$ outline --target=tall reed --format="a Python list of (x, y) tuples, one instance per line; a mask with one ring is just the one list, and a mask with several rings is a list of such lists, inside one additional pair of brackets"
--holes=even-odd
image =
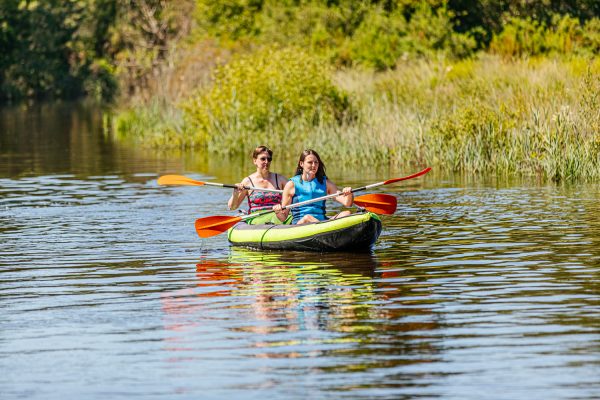
[[(301, 117), (284, 121), (272, 120), (258, 130), (248, 129), (248, 122), (229, 117), (226, 124), (216, 126), (201, 138), (173, 113), (171, 117), (161, 120), (162, 130), (169, 135), (170, 140), (158, 140), (160, 135), (147, 136), (146, 142), (166, 146), (170, 142), (179, 147), (204, 147), (215, 153), (246, 153), (258, 143), (267, 143), (282, 156), (295, 157), (303, 147), (316, 147), (325, 156), (352, 165), (404, 167), (414, 165), (430, 165), (438, 169), (478, 173), (537, 175), (552, 180), (600, 180), (600, 63), (598, 59), (579, 58), (561, 59), (535, 58), (507, 61), (495, 56), (484, 55), (476, 58), (453, 63), (445, 59), (405, 62), (392, 71), (376, 73), (354, 69), (337, 72), (333, 79), (335, 86), (348, 95), (352, 110), (351, 119), (315, 121)], [(147, 123), (156, 131), (157, 121)], [(175, 105), (170, 105), (171, 110), (179, 110)], [(139, 115), (134, 120), (143, 123)], [(138, 133), (145, 130), (137, 126)]]

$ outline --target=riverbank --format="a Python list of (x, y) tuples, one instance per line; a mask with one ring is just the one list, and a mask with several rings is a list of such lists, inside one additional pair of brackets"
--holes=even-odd
[(115, 116), (113, 127), (122, 137), (134, 137), (144, 146), (202, 148), (216, 154), (248, 153), (257, 143), (267, 143), (284, 157), (296, 157), (301, 148), (310, 147), (318, 148), (324, 157), (348, 164), (404, 166), (413, 165), (428, 165), (441, 170), (508, 175), (515, 174), (534, 175), (555, 181), (570, 180), (596, 180), (600, 178), (600, 60), (585, 58), (533, 58), (508, 61), (498, 56), (483, 55), (472, 59), (453, 62), (444, 60), (401, 62), (395, 70), (381, 73), (352, 69), (333, 72), (329, 75), (337, 91), (347, 96), (349, 113), (343, 120), (321, 120), (315, 124), (314, 119), (294, 118), (267, 124), (260, 129), (237, 129), (235, 124), (214, 126), (201, 132), (189, 113), (189, 103), (159, 102), (133, 108)]

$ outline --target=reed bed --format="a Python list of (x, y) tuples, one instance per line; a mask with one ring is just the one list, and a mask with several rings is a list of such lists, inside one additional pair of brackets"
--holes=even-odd
[(535, 58), (508, 60), (493, 55), (481, 55), (476, 58), (455, 62), (444, 59), (403, 62), (393, 70), (381, 73), (354, 69), (335, 72), (331, 79), (340, 92), (347, 94), (349, 101), (347, 117), (341, 120), (306, 118), (287, 119), (283, 122), (273, 119), (259, 129), (249, 129), (247, 121), (234, 117), (213, 125), (208, 131), (200, 132), (186, 118), (179, 105), (171, 103), (154, 103), (151, 110), (141, 107), (115, 118), (117, 131), (136, 138), (149, 146), (203, 148), (218, 154), (247, 153), (258, 144), (266, 143), (284, 157), (295, 157), (305, 147), (317, 148), (326, 159), (334, 158), (348, 165), (404, 167), (428, 165), (440, 170), (503, 175), (534, 175), (555, 181), (570, 180), (599, 180), (600, 174), (600, 60), (592, 58)]

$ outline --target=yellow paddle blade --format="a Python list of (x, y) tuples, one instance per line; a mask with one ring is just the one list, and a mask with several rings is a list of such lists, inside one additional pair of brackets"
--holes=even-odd
[(205, 182), (197, 181), (187, 177), (179, 175), (166, 175), (159, 177), (158, 181), (157, 181), (159, 185), (193, 185), (200, 186), (205, 184)]

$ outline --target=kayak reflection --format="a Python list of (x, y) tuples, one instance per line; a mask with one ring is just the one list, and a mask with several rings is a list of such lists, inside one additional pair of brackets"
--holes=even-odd
[[(205, 291), (203, 295), (222, 296), (226, 294), (251, 300), (248, 309), (252, 315), (245, 319), (257, 321), (234, 330), (261, 333), (270, 333), (283, 330), (294, 331), (309, 329), (333, 329), (336, 324), (350, 324), (357, 319), (364, 317), (365, 311), (372, 307), (364, 305), (373, 301), (375, 296), (373, 279), (377, 262), (376, 257), (370, 254), (349, 254), (345, 253), (325, 254), (309, 254), (302, 252), (274, 253), (232, 248), (226, 267), (218, 266), (214, 260), (205, 260), (197, 265), (198, 286)], [(214, 285), (211, 291), (207, 289), (207, 285)]]
[[(275, 253), (236, 248), (231, 248), (226, 258), (212, 259), (206, 257), (197, 262), (195, 287), (172, 292), (163, 298), (164, 322), (173, 335), (164, 339), (171, 355), (169, 361), (179, 361), (188, 359), (181, 352), (194, 352), (193, 342), (202, 348), (207, 340), (227, 341), (222, 346), (242, 346), (247, 357), (258, 359), (268, 358), (329, 357), (331, 372), (355, 372), (357, 368), (368, 370), (372, 368), (390, 368), (407, 364), (433, 361), (439, 352), (435, 331), (439, 329), (439, 316), (434, 310), (435, 305), (419, 301), (427, 292), (427, 286), (422, 282), (411, 284), (403, 278), (403, 272), (372, 254), (340, 253), (313, 254), (302, 252)], [(355, 363), (348, 363), (348, 356), (356, 357)], [(370, 362), (360, 361), (365, 355), (369, 356)], [(204, 348), (202, 356), (207, 356)]]
[(261, 264), (265, 266), (278, 267), (317, 269), (328, 269), (333, 268), (338, 269), (340, 274), (356, 274), (373, 277), (376, 269), (379, 263), (376, 255), (369, 253), (349, 253), (345, 252), (323, 253), (309, 253), (301, 251), (294, 251), (274, 252), (255, 250), (235, 247), (230, 249), (229, 260), (236, 264)]

